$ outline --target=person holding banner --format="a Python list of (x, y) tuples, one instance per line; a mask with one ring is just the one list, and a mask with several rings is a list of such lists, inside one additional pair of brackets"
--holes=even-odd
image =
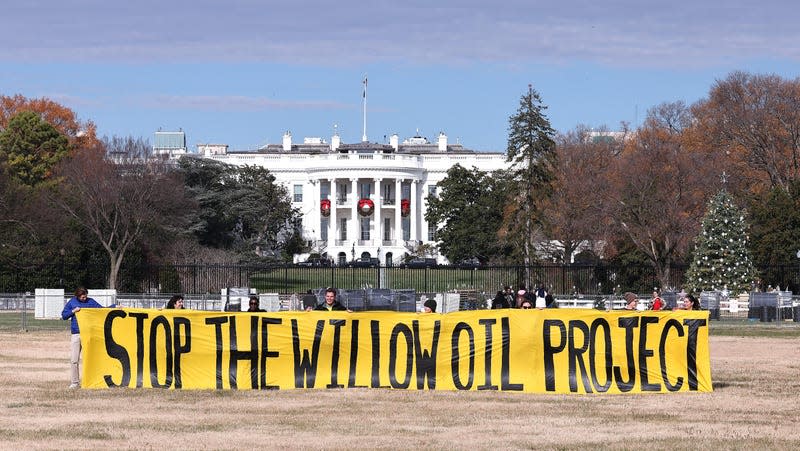
[(71, 342), (70, 363), (71, 383), (68, 387), (72, 389), (80, 387), (80, 371), (79, 367), (81, 354), (81, 347), (79, 327), (77, 322), (76, 313), (84, 308), (102, 308), (103, 306), (93, 299), (88, 297), (88, 291), (82, 287), (78, 287), (73, 296), (65, 305), (61, 315), (63, 320), (71, 319)]
[(183, 296), (179, 295), (173, 295), (167, 303), (165, 307), (165, 309), (184, 309), (184, 300)]
[(260, 308), (260, 301), (258, 296), (254, 295), (252, 295), (249, 299), (249, 307), (247, 311), (250, 312), (266, 312), (265, 310)]
[(676, 310), (700, 310), (700, 304), (696, 297), (691, 294), (687, 294), (682, 301), (682, 305), (676, 308)]
[(336, 292), (335, 288), (327, 288), (325, 294), (325, 301), (317, 306), (314, 310), (321, 311), (350, 311), (336, 300)]
[(423, 306), (423, 312), (426, 313), (434, 313), (436, 312), (437, 302), (433, 299), (428, 298), (424, 303)]
[(624, 299), (626, 303), (625, 308), (627, 310), (636, 310), (637, 308), (638, 303), (638, 299), (636, 295), (634, 293), (630, 292), (626, 292), (623, 296)]

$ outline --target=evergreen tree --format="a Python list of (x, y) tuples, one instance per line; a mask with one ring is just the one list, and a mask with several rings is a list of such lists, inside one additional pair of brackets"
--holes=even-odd
[(756, 274), (748, 246), (747, 226), (744, 212), (735, 205), (732, 196), (723, 188), (710, 200), (701, 225), (701, 233), (697, 236), (694, 256), (687, 273), (687, 287), (694, 291), (703, 291), (722, 290), (725, 286), (733, 294), (749, 291)]
[(531, 264), (534, 232), (541, 229), (543, 225), (544, 203), (552, 194), (557, 157), (554, 138), (555, 132), (543, 111), (547, 108), (537, 92), (529, 84), (527, 93), (521, 97), (518, 111), (509, 118), (509, 130), (507, 150), (507, 160), (512, 163), (511, 177), (513, 181), (512, 190), (513, 201), (509, 203), (512, 207), (505, 212), (507, 225), (512, 236), (520, 236), (524, 263), (527, 268)]

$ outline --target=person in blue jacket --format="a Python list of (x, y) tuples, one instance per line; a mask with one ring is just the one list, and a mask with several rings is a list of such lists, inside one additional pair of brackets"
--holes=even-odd
[(103, 306), (93, 299), (88, 297), (88, 292), (84, 287), (78, 287), (73, 296), (65, 305), (61, 315), (63, 320), (71, 319), (71, 345), (70, 360), (71, 382), (69, 388), (80, 388), (80, 372), (79, 367), (81, 351), (81, 346), (78, 323), (75, 314), (83, 308), (102, 308)]

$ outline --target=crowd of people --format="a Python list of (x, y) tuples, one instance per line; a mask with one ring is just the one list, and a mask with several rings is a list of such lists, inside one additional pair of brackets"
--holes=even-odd
[(525, 288), (525, 286), (519, 286), (516, 291), (510, 286), (504, 286), (503, 290), (498, 291), (491, 303), (491, 309), (503, 309), (507, 308), (530, 309), (534, 308), (541, 309), (555, 307), (555, 299), (551, 293), (549, 293), (543, 284), (537, 284), (537, 288), (532, 291)]
[[(640, 302), (635, 293), (627, 292), (623, 295), (626, 310), (643, 310), (663, 311), (668, 310), (667, 304), (656, 289), (652, 293), (652, 297), (647, 305), (642, 309), (639, 308)], [(682, 292), (678, 294), (678, 299), (675, 306), (670, 310), (701, 310), (700, 301), (693, 294)]]

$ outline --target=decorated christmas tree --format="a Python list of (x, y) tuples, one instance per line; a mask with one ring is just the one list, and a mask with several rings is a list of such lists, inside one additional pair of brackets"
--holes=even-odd
[(706, 213), (702, 220), (701, 231), (696, 239), (694, 256), (687, 273), (687, 288), (693, 291), (704, 291), (723, 290), (726, 286), (732, 295), (749, 291), (756, 274), (749, 248), (749, 240), (744, 212), (735, 205), (732, 196), (723, 188), (709, 202)]

